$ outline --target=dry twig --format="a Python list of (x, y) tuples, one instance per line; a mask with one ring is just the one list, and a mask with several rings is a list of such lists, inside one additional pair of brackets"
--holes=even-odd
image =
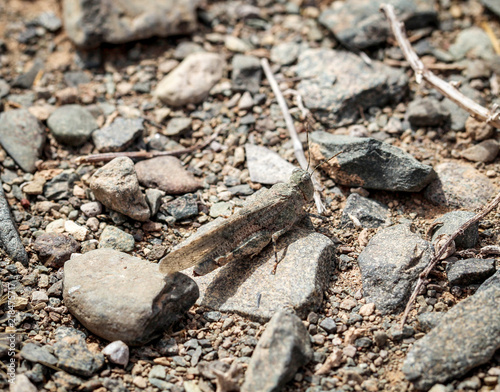
[[(295, 156), (301, 168), (312, 172), (312, 169), (307, 166), (309, 166), (302, 147), (302, 143), (300, 141), (287, 105), (283, 95), (274, 76), (266, 58), (261, 58), (261, 65), (277, 100), (285, 120), (286, 125), (293, 143)], [(319, 193), (316, 189), (319, 185), (313, 177), (313, 183), (315, 186), (314, 199), (318, 213), (320, 214), (325, 210)]]
[(389, 4), (382, 4), (381, 9), (385, 14), (390, 24), (391, 29), (406, 59), (416, 74), (416, 81), (419, 83), (424, 80), (449, 99), (468, 112), (475, 118), (479, 120), (484, 121), (497, 128), (500, 128), (500, 114), (498, 107), (494, 107), (491, 111), (464, 95), (455, 87), (436, 76), (428, 69), (424, 65), (413, 49), (404, 31), (404, 26), (396, 17), (393, 6)]

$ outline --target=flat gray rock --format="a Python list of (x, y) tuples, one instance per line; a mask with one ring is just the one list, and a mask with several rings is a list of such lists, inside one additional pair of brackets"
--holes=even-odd
[(426, 336), (414, 343), (406, 358), (402, 369), (407, 379), (414, 383), (417, 389), (428, 389), (433, 385), (464, 376), (470, 370), (489, 361), (500, 347), (500, 314), (499, 310), (500, 296), (500, 286), (496, 284), (489, 287), (460, 302), (444, 315), (438, 324)]
[(450, 117), (450, 114), (446, 106), (435, 98), (431, 97), (423, 97), (425, 98), (416, 99), (410, 102), (407, 109), (406, 116), (412, 126), (417, 127), (438, 126), (448, 121)]
[(313, 358), (313, 351), (308, 333), (301, 319), (285, 310), (281, 310), (272, 317), (260, 339), (251, 358), (245, 377), (245, 381), (242, 387), (242, 392), (273, 392), (281, 390), (284, 385), (294, 377), (299, 367), (306, 365)]
[(140, 221), (145, 221), (149, 219), (150, 215), (150, 210), (145, 197), (140, 190), (138, 181), (133, 162), (129, 157), (120, 157), (113, 160), (97, 170), (91, 178), (90, 183), (90, 187), (98, 201), (99, 201), (108, 208), (121, 213), (133, 219)]
[(98, 128), (98, 124), (90, 112), (85, 108), (79, 105), (65, 105), (56, 109), (50, 116), (47, 121), (48, 126), (56, 140), (61, 143), (72, 146), (78, 146), (86, 142), (89, 138), (92, 132)]
[(387, 226), (391, 224), (389, 207), (379, 202), (362, 196), (356, 193), (351, 193), (347, 199), (341, 217), (341, 226), (354, 228), (359, 224), (364, 228), (377, 228), (383, 226)]
[(233, 56), (232, 63), (232, 70), (231, 77), (233, 88), (237, 91), (248, 91), (254, 94), (258, 92), (262, 76), (262, 70), (259, 59), (254, 56), (239, 54)]
[(35, 163), (40, 158), (45, 141), (45, 133), (39, 121), (27, 109), (17, 109), (4, 112), (0, 114), (0, 144), (18, 165), (23, 170), (27, 172), (34, 172), (36, 169)]
[(166, 277), (159, 272), (158, 264), (154, 264), (112, 249), (98, 249), (76, 257), (66, 263), (64, 267), (63, 296), (65, 304), (73, 315), (89, 330), (99, 336), (110, 341), (120, 340), (129, 345), (139, 345), (144, 344), (158, 336), (181, 317), (194, 303), (198, 297), (198, 289), (196, 283), (188, 277), (179, 273), (173, 274)]
[(483, 29), (477, 26), (475, 26), (461, 30), (457, 36), (455, 41), (449, 48), (449, 52), (457, 61), (466, 58), (464, 57), (473, 58), (481, 58), (487, 60), (492, 59), (495, 54), (492, 43), (487, 34)]
[(380, 11), (380, 5), (383, 3), (393, 4), (400, 21), (404, 22), (407, 29), (416, 29), (432, 25), (436, 25), (438, 21), (438, 14), (434, 5), (434, 1), (430, 0), (348, 0), (340, 4), (336, 4), (322, 12), (319, 18), (320, 23), (332, 31), (338, 40), (347, 46), (361, 49), (380, 44), (385, 43), (390, 34), (390, 28), (385, 17)]
[(222, 312), (233, 312), (260, 321), (267, 321), (279, 310), (288, 306), (292, 306), (300, 317), (306, 317), (309, 312), (315, 310), (320, 306), (324, 291), (328, 285), (335, 263), (333, 256), (334, 246), (330, 239), (323, 235), (301, 227), (295, 227), (290, 231), (279, 238), (277, 244), (279, 262), (275, 276), (271, 274), (275, 261), (272, 245), (268, 245), (262, 252), (251, 259), (237, 260), (206, 275), (193, 278), (200, 288), (200, 298), (197, 303)]
[(316, 161), (323, 161), (342, 151), (336, 158), (322, 165), (322, 169), (338, 183), (347, 186), (360, 186), (367, 189), (374, 189), (394, 191), (417, 192), (421, 190), (435, 178), (435, 173), (432, 167), (421, 163), (412, 156), (398, 148), (371, 138), (361, 138), (342, 135), (335, 135), (322, 131), (317, 131), (310, 134), (311, 151)]
[(99, 239), (99, 248), (111, 248), (123, 252), (129, 252), (133, 250), (135, 245), (135, 241), (134, 237), (130, 234), (116, 227), (107, 225), (104, 229)]
[(281, 182), (288, 182), (291, 174), (295, 167), (275, 152), (265, 147), (251, 144), (245, 144), (245, 148), (247, 163), (251, 181), (259, 183), (272, 185)]
[[(466, 222), (470, 219), (475, 216), (475, 213), (470, 211), (452, 211), (434, 220), (433, 225), (439, 223), (432, 232), (432, 242), (434, 242), (439, 235), (444, 234), (451, 235), (456, 231)], [(456, 237), (455, 242), (456, 246), (464, 249), (473, 248), (476, 244), (479, 238), (479, 223), (475, 223), (467, 228), (464, 232)]]
[(119, 117), (114, 120), (112, 124), (96, 131), (92, 133), (92, 139), (97, 149), (101, 152), (116, 152), (123, 151), (136, 139), (144, 132), (143, 119), (128, 119)]
[(481, 259), (469, 258), (471, 259), (466, 259), (448, 263), (446, 267), (447, 278), (451, 285), (463, 286), (483, 283), (488, 278), (496, 273), (495, 264), (495, 259)]
[(364, 295), (367, 299), (367, 303), (374, 302), (377, 309), (384, 313), (394, 313), (400, 311), (405, 305), (417, 280), (418, 276), (429, 262), (434, 253), (432, 245), (410, 230), (410, 225), (400, 224), (379, 231), (370, 241), (358, 257), (358, 262), (361, 272)]
[(296, 70), (297, 76), (304, 79), (298, 84), (297, 89), (303, 98), (305, 106), (312, 111), (315, 117), (328, 127), (336, 127), (353, 123), (360, 117), (360, 109), (366, 109), (372, 106), (382, 106), (391, 101), (398, 101), (404, 94), (407, 88), (408, 78), (402, 70), (389, 67), (377, 61), (373, 61), (370, 67), (360, 57), (351, 52), (322, 49), (309, 49), (300, 54)]
[(194, 31), (197, 25), (196, 8), (199, 2), (198, 0), (187, 0), (180, 2), (173, 0), (156, 1), (152, 0), (126, 0), (110, 3), (103, 0), (63, 0), (63, 16), (65, 30), (70, 38), (79, 47), (95, 47), (103, 43), (118, 44), (158, 36), (164, 37), (174, 35), (181, 35), (188, 34)]

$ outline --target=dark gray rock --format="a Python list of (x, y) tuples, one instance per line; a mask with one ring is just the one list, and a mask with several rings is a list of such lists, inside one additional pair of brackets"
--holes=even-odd
[(498, 287), (500, 287), (500, 268), (499, 270), (485, 281), (483, 282), (476, 292), (477, 293), (484, 291), (493, 286)]
[(358, 257), (358, 261), (361, 271), (364, 295), (368, 303), (373, 301), (382, 313), (394, 313), (402, 310), (408, 299), (419, 275), (428, 263), (433, 255), (434, 251), (432, 245), (410, 230), (410, 226), (406, 224), (399, 224), (379, 231), (370, 241)]
[(412, 156), (398, 148), (371, 138), (360, 138), (342, 135), (333, 135), (323, 131), (317, 131), (310, 134), (311, 150), (314, 158), (319, 162), (338, 153), (343, 152), (334, 159), (322, 165), (322, 169), (334, 179), (339, 184), (349, 186), (360, 186), (367, 189), (376, 189), (394, 191), (417, 192), (421, 190), (435, 178), (435, 173), (432, 167), (421, 163)]
[(409, 103), (406, 114), (408, 120), (412, 126), (417, 127), (438, 126), (448, 121), (450, 117), (450, 114), (445, 106), (442, 105), (440, 101), (432, 97), (426, 97), (414, 100)]
[(353, 223), (353, 218), (359, 222), (363, 228), (377, 228), (383, 226), (387, 226), (391, 224), (389, 208), (381, 203), (362, 196), (356, 193), (351, 193), (348, 198), (341, 216), (341, 226), (354, 228), (358, 225)]
[(383, 43), (385, 43), (390, 34), (390, 29), (386, 19), (379, 9), (382, 3), (388, 3), (393, 5), (400, 20), (405, 23), (407, 29), (416, 29), (429, 26), (436, 25), (438, 21), (438, 14), (432, 0), (420, 0), (416, 1), (402, 0), (349, 0), (344, 2), (340, 5), (336, 4), (322, 12), (319, 18), (320, 23), (329, 29), (334, 33), (338, 40), (347, 46), (362, 49)]
[(23, 347), (20, 353), (21, 356), (31, 362), (39, 363), (45, 365), (51, 366), (55, 366), (58, 360), (46, 347), (42, 346), (32, 343), (26, 343)]
[(301, 320), (296, 316), (282, 309), (274, 315), (259, 341), (251, 358), (245, 377), (245, 381), (242, 387), (242, 392), (272, 392), (281, 390), (284, 385), (293, 378), (300, 367), (306, 365), (312, 358), (313, 352), (307, 331)]
[(458, 164), (453, 162), (447, 162), (439, 165), (435, 168), (438, 178), (431, 182), (425, 191), (424, 196), (434, 204), (448, 206), (454, 208), (462, 208), (471, 210), (479, 208), (485, 205), (496, 192), (496, 188), (492, 183), (489, 178), (482, 174), (471, 166)]
[(53, 178), (44, 185), (44, 196), (51, 200), (56, 200), (67, 199), (73, 196), (73, 188), (74, 182), (79, 179), (79, 175), (71, 169), (67, 169)]
[(438, 324), (442, 317), (445, 313), (439, 312), (426, 312), (418, 315), (417, 316), (418, 323), (419, 325), (419, 329), (425, 332), (428, 332)]
[(64, 265), (64, 302), (70, 312), (90, 331), (103, 338), (111, 341), (120, 340), (129, 345), (140, 345), (148, 342), (163, 333), (163, 331), (178, 321), (187, 310), (194, 304), (199, 294), (197, 285), (191, 278), (179, 273), (165, 276), (159, 272), (158, 265), (111, 249), (98, 249), (73, 258)]
[(446, 269), (447, 276), (450, 283), (450, 285), (456, 285), (460, 286), (476, 284), (480, 284), (482, 283), (496, 272), (495, 265), (495, 259), (476, 259), (472, 258), (470, 259), (460, 260), (448, 263)]
[(143, 119), (129, 119), (118, 117), (120, 118), (115, 119), (111, 125), (100, 129), (92, 133), (93, 141), (97, 149), (101, 152), (112, 152), (123, 151), (137, 138), (144, 132)]
[(59, 233), (45, 233), (36, 238), (32, 248), (36, 251), (41, 262), (45, 263), (45, 265), (56, 268), (60, 268), (70, 257), (72, 253), (80, 252), (80, 245), (72, 236)]
[(4, 112), (0, 114), (0, 144), (18, 165), (26, 172), (34, 172), (36, 169), (35, 162), (40, 158), (45, 140), (45, 133), (39, 121), (26, 109), (16, 109)]
[(493, 0), (480, 0), (481, 3), (485, 6), (491, 11), (495, 13), (496, 15), (500, 17), (500, 3), (497, 2), (499, 1)]
[(39, 72), (43, 70), (44, 64), (42, 60), (36, 59), (32, 66), (27, 72), (20, 75), (12, 82), (12, 87), (17, 87), (25, 89), (30, 89), (35, 79)]
[(191, 118), (187, 117), (176, 117), (171, 119), (168, 123), (166, 128), (163, 132), (164, 135), (169, 136), (173, 136), (181, 134), (191, 128), (192, 120)]
[[(466, 211), (452, 211), (436, 219), (432, 225), (436, 225), (432, 233), (432, 242), (434, 242), (439, 235), (444, 234), (451, 235), (456, 231), (466, 222), (476, 215), (474, 212)], [(478, 232), (479, 223), (478, 222), (468, 227), (462, 234), (460, 234), (455, 239), (455, 243), (457, 247), (467, 249), (475, 246), (479, 238), (479, 230)]]
[(63, 17), (66, 32), (72, 41), (79, 47), (95, 47), (103, 43), (118, 44), (158, 36), (164, 37), (174, 35), (184, 35), (193, 32), (197, 25), (196, 8), (199, 2), (198, 0), (188, 0), (180, 3), (173, 0), (166, 0), (159, 2), (153, 0), (137, 1), (124, 1), (107, 3), (102, 0), (63, 0)]
[(48, 126), (56, 140), (60, 143), (72, 146), (78, 146), (86, 142), (89, 138), (92, 132), (98, 128), (98, 125), (91, 113), (85, 108), (79, 105), (65, 105), (56, 109), (50, 116), (47, 121)]
[(160, 208), (160, 210), (174, 217), (176, 221), (187, 219), (194, 216), (198, 215), (198, 209), (197, 196), (193, 194), (189, 194), (179, 197), (172, 201), (164, 204)]
[(335, 320), (331, 318), (328, 317), (324, 319), (319, 323), (319, 326), (329, 334), (333, 334), (336, 333), (337, 329), (337, 326)]
[(262, 76), (262, 70), (259, 59), (257, 57), (246, 55), (237, 54), (233, 56), (232, 63), (232, 71), (231, 78), (233, 85), (233, 89), (237, 91), (248, 91), (252, 93), (257, 93), (259, 89)]
[(406, 90), (408, 79), (402, 70), (392, 68), (373, 60), (371, 65), (367, 65), (360, 57), (351, 52), (326, 49), (309, 49), (300, 54), (296, 70), (297, 76), (304, 79), (299, 83), (297, 88), (304, 100), (304, 105), (311, 110), (316, 118), (328, 127), (336, 127), (353, 123), (360, 117), (360, 109), (367, 109), (373, 106), (381, 107), (389, 102), (401, 100)]
[(437, 383), (442, 383), (452, 379), (462, 377), (470, 370), (489, 361), (500, 347), (500, 313), (497, 308), (500, 301), (500, 287), (495, 285), (477, 293), (456, 305), (444, 315), (438, 325), (431, 330), (426, 336), (414, 343), (406, 358), (402, 369), (407, 379), (414, 383), (417, 389), (427, 389)]

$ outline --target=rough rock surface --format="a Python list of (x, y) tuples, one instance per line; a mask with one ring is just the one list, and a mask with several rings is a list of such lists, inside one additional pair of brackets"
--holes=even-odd
[(134, 248), (135, 242), (134, 237), (130, 234), (116, 227), (107, 225), (104, 229), (99, 239), (99, 248), (111, 248), (123, 252), (131, 252)]
[(421, 163), (410, 155), (396, 147), (371, 138), (362, 138), (340, 135), (333, 135), (323, 131), (316, 131), (310, 135), (311, 151), (316, 161), (322, 161), (338, 153), (343, 152), (332, 160), (321, 166), (334, 180), (340, 184), (348, 186), (362, 186), (363, 188), (395, 191), (416, 192), (420, 191), (435, 178), (435, 173), (432, 167)]
[(406, 114), (408, 120), (412, 126), (416, 127), (437, 126), (448, 121), (450, 117), (450, 114), (445, 106), (441, 102), (434, 98), (430, 97), (424, 97), (426, 98), (417, 99), (411, 102), (408, 106)]
[(5, 150), (24, 171), (29, 172), (34, 172), (36, 168), (35, 163), (40, 157), (45, 141), (45, 133), (39, 121), (27, 109), (17, 109), (4, 112), (0, 114), (0, 143)]
[(287, 182), (289, 179), (291, 174), (295, 167), (275, 152), (266, 148), (266, 147), (250, 144), (246, 144), (245, 149), (250, 179), (254, 182), (265, 184), (274, 184), (280, 182)]
[[(386, 226), (390, 224), (390, 213), (388, 207), (381, 203), (362, 196), (353, 192), (347, 199), (341, 218), (341, 225), (345, 227), (346, 226), (353, 228), (356, 226), (358, 221), (363, 228), (376, 228), (382, 226)], [(354, 220), (358, 220), (355, 224)]]
[(80, 244), (71, 236), (58, 233), (44, 233), (37, 238), (33, 245), (33, 249), (37, 252), (39, 259), (48, 266), (59, 268), (64, 265), (65, 261), (69, 260), (72, 253), (77, 253), (80, 249)]
[(65, 29), (71, 40), (77, 45), (83, 47), (94, 47), (102, 43), (118, 44), (135, 40), (149, 38), (153, 36), (165, 36), (188, 34), (196, 28), (196, 8), (199, 2), (198, 0), (189, 0), (178, 2), (171, 0), (164, 0), (160, 2), (152, 0), (129, 0), (109, 3), (102, 0), (63, 0), (63, 13)]
[(96, 171), (92, 177), (90, 182), (90, 186), (97, 200), (107, 207), (139, 221), (145, 221), (149, 219), (150, 215), (150, 210), (145, 198), (139, 188), (139, 184), (132, 159), (126, 157), (114, 158), (111, 162), (110, 162)]
[(97, 335), (111, 341), (120, 340), (130, 345), (143, 344), (158, 336), (167, 328), (179, 319), (194, 303), (198, 297), (198, 289), (194, 281), (185, 275), (178, 273), (166, 277), (158, 271), (158, 265), (111, 249), (98, 249), (76, 257), (66, 263), (64, 269), (64, 302), (70, 311), (84, 326)]
[(242, 387), (242, 392), (251, 392), (255, 391), (266, 392), (279, 391), (289, 381), (293, 378), (298, 368), (304, 365), (312, 359), (313, 353), (308, 333), (300, 318), (290, 313), (286, 310), (281, 310), (272, 317), (260, 339), (252, 356), (245, 377), (245, 381)]
[(112, 152), (123, 151), (137, 138), (144, 132), (143, 119), (129, 119), (118, 117), (120, 118), (115, 119), (112, 124), (93, 132), (92, 136), (94, 144), (100, 152)]
[(402, 310), (415, 284), (419, 274), (429, 262), (434, 253), (432, 245), (410, 230), (410, 226), (405, 224), (399, 224), (394, 226), (381, 230), (373, 237), (358, 257), (358, 261), (361, 271), (364, 294), (368, 302), (374, 302), (379, 310), (384, 313), (392, 313)]
[[(452, 211), (436, 219), (433, 224), (439, 223), (432, 232), (432, 242), (434, 242), (439, 235), (444, 234), (452, 235), (462, 225), (470, 219), (475, 216), (475, 213), (470, 211)], [(473, 248), (476, 244), (479, 238), (479, 230), (478, 232), (479, 222), (470, 226), (461, 234), (456, 237), (455, 242), (456, 246), (464, 249)]]
[(471, 258), (448, 263), (446, 267), (447, 278), (451, 285), (458, 285), (462, 286), (465, 285), (480, 284), (482, 283), (496, 272), (495, 265), (495, 259), (477, 259)]
[(93, 131), (98, 128), (98, 124), (90, 112), (85, 108), (79, 105), (65, 105), (56, 109), (50, 116), (47, 121), (47, 125), (58, 142), (72, 146), (78, 146), (87, 141)]

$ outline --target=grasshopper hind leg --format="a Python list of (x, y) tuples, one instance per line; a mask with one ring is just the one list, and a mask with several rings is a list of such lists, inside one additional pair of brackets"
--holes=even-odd
[(272, 275), (275, 275), (280, 260), (278, 260), (277, 249), (277, 241), (279, 237), (289, 231), (289, 230), (291, 226), (280, 230), (271, 235), (271, 239), (273, 244), (273, 248), (275, 259), (275, 264), (271, 272)]

